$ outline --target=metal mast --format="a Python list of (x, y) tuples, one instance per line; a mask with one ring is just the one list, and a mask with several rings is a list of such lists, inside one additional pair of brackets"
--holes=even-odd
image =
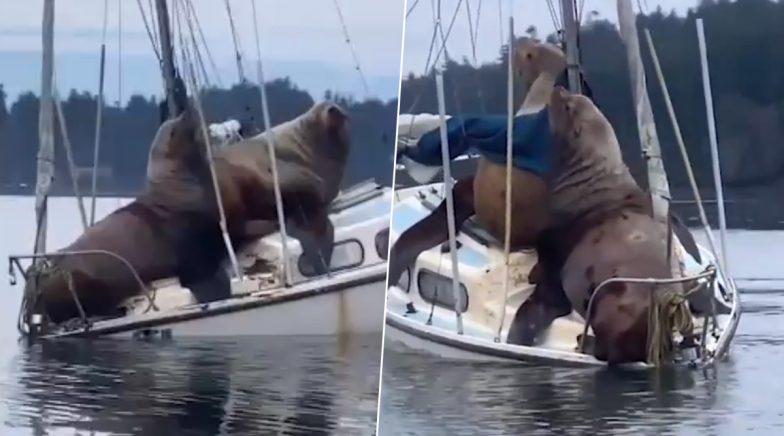
[(162, 71), (165, 85), (169, 114), (170, 119), (177, 115), (177, 110), (175, 96), (175, 70), (173, 58), (173, 51), (171, 41), (168, 10), (166, 0), (156, 0), (156, 5), (161, 47), (162, 65)]
[(52, 89), (53, 69), (54, 0), (44, 0), (42, 34), (42, 76), (39, 115), (39, 147), (37, 159), (36, 206), (37, 231), (34, 250), (37, 254), (46, 252), (47, 220), (47, 201), (54, 175), (54, 156), (53, 111)]
[(579, 71), (579, 50), (577, 42), (578, 25), (577, 25), (574, 2), (570, 0), (561, 0), (562, 17), (564, 30), (564, 38), (566, 45), (566, 54), (569, 90), (574, 93), (582, 93), (582, 89)]

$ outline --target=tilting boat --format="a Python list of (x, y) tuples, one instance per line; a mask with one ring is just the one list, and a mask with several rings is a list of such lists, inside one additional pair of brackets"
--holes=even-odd
[[(115, 253), (105, 251), (47, 252), (45, 248), (47, 223), (46, 204), (53, 175), (54, 147), (53, 110), (57, 97), (53, 89), (53, 56), (54, 0), (45, 0), (44, 9), (40, 143), (36, 205), (37, 230), (35, 254), (9, 256), (9, 269), (14, 283), (20, 273), (28, 284), (27, 260), (37, 266), (65, 256), (110, 256), (124, 264), (138, 282), (139, 295), (120, 304), (118, 316), (99, 318), (86, 315), (74, 289), (70, 289), (81, 316), (56, 325), (44, 321), (41, 314), (25, 314), (24, 296), (18, 326), (23, 335), (35, 338), (118, 336), (150, 338), (157, 337), (271, 335), (329, 335), (379, 333), (383, 330), (383, 314), (386, 274), (386, 250), (392, 190), (370, 181), (357, 184), (340, 193), (332, 202), (329, 216), (334, 228), (332, 256), (326, 274), (319, 274), (297, 240), (286, 232), (286, 218), (283, 213), (273, 140), (268, 140), (278, 212), (278, 232), (262, 238), (254, 245), (236, 254), (225, 228), (221, 228), (229, 257), (226, 276), (230, 278), (228, 297), (207, 302), (172, 278), (145, 284), (129, 262)], [(175, 72), (171, 25), (165, 0), (156, 0), (160, 47), (155, 47), (162, 57), (163, 75), (166, 86), (169, 117), (176, 117)], [(199, 50), (190, 25), (190, 39), (180, 35), (183, 72), (201, 120), (205, 143), (210, 144), (199, 98), (200, 89), (190, 55)], [(265, 130), (271, 129), (257, 36), (259, 85)], [(235, 120), (213, 126), (212, 133), (224, 140), (236, 139), (239, 128)], [(103, 79), (101, 74), (94, 166), (97, 164)], [(89, 227), (78, 187), (74, 185), (84, 228)], [(190, 20), (195, 10), (175, 7), (178, 19)], [(216, 188), (221, 222), (225, 221), (219, 192)], [(253, 6), (254, 28), (257, 32), (255, 4)], [(213, 146), (207, 146), (207, 155), (210, 160)], [(95, 178), (93, 178), (93, 209), (95, 202)], [(64, 141), (70, 158), (70, 150), (66, 136)], [(144, 10), (140, 2), (139, 6), (147, 26)], [(218, 185), (213, 171), (213, 187)], [(184, 26), (178, 26), (181, 33), (186, 31)], [(190, 51), (184, 41), (191, 41)], [(35, 282), (30, 281), (34, 293)]]
[[(231, 280), (231, 298), (199, 304), (190, 290), (181, 286), (176, 278), (140, 285), (146, 292), (124, 303), (125, 316), (107, 319), (93, 318), (75, 319), (46, 331), (40, 338), (115, 336), (150, 337), (276, 335), (320, 335), (378, 333), (382, 332), (386, 269), (386, 243), (380, 243), (387, 236), (392, 190), (372, 182), (364, 182), (342, 192), (333, 203), (330, 216), (335, 229), (334, 250), (328, 275), (316, 275), (296, 239), (288, 236), (285, 262), (291, 270), (291, 282), (287, 287), (281, 270), (282, 242), (280, 232), (262, 238), (251, 248), (238, 254), (238, 263), (247, 271), (260, 264), (264, 266), (261, 271), (245, 273), (242, 278)], [(24, 275), (22, 260), (43, 257), (66, 256), (70, 253), (49, 253), (51, 254), (9, 256), (14, 270)], [(38, 328), (33, 325), (21, 327), (26, 331)]]
[[(457, 234), (450, 228), (450, 241), (422, 252), (397, 283), (388, 283), (385, 336), (392, 344), (448, 358), (484, 361), (532, 362), (579, 366), (606, 366), (587, 351), (583, 342), (592, 336), (590, 325), (575, 311), (554, 321), (533, 347), (506, 343), (508, 330), (517, 310), (532, 293), (535, 286), (528, 283), (528, 274), (537, 262), (535, 250), (506, 253), (503, 241), (497, 241), (472, 219), (468, 219)], [(673, 336), (674, 349), (668, 364), (698, 366), (710, 364), (726, 356), (740, 319), (741, 309), (737, 287), (719, 257), (703, 211), (700, 207), (711, 250), (699, 245), (701, 262), (688, 254), (677, 238), (673, 237), (673, 248), (682, 265), (682, 276), (669, 280), (619, 277), (597, 285), (591, 301), (609, 281), (643, 282), (658, 286), (694, 280), (699, 285), (702, 313), (691, 312), (693, 327), (691, 338)], [(399, 189), (396, 193), (390, 230), (390, 246), (407, 229), (427, 216), (441, 203), (447, 199), (447, 214), (454, 214), (449, 205), (452, 185), (445, 142), (446, 135), (442, 72), (437, 69), (436, 78), (440, 115), (401, 114), (398, 121), (398, 141), (411, 143), (424, 133), (435, 128), (441, 129), (444, 182)], [(634, 20), (628, 0), (619, 0), (619, 16), (632, 70), (633, 87), (642, 145), (645, 149), (655, 214), (658, 200), (669, 197), (669, 189), (658, 149), (658, 143), (644, 83)], [(572, 2), (563, 1), (566, 53), (569, 64), (578, 65), (575, 17)], [(405, 168), (414, 179), (423, 179), (435, 173), (407, 160)], [(569, 88), (580, 91), (579, 77), (569, 68)], [(704, 75), (707, 80), (704, 41), (700, 40)], [(650, 367), (653, 362), (640, 362), (629, 367)], [(709, 87), (706, 79), (706, 104), (710, 104)], [(725, 227), (723, 218), (720, 222), (723, 243)], [(510, 19), (510, 48), (514, 38)], [(696, 183), (691, 184), (700, 205)], [(720, 217), (723, 217), (723, 203), (719, 201)], [(509, 49), (509, 61), (511, 77), (512, 53)], [(514, 112), (509, 97), (509, 117)], [(720, 181), (717, 176), (717, 192), (721, 192)], [(711, 140), (715, 147), (715, 128)], [(709, 125), (714, 122), (709, 110)]]
[[(524, 346), (506, 343), (508, 328), (518, 308), (532, 293), (534, 286), (528, 283), (528, 273), (538, 260), (534, 250), (514, 253), (510, 257), (509, 273), (511, 282), (508, 296), (504, 302), (503, 277), (506, 270), (502, 246), (471, 218), (462, 227), (456, 239), (463, 334), (455, 328), (455, 301), (452, 290), (452, 271), (449, 251), (439, 246), (423, 252), (402, 276), (400, 282), (391, 286), (387, 296), (385, 338), (409, 348), (450, 358), (486, 361), (539, 362), (575, 365), (606, 365), (591, 355), (579, 352), (579, 338), (586, 326), (584, 320), (575, 312), (555, 320), (544, 336), (542, 343), (536, 346)], [(685, 348), (675, 355), (679, 363), (718, 358), (726, 354), (740, 317), (739, 302), (734, 282), (712, 274), (705, 274), (704, 280), (709, 283), (716, 310), (715, 316), (694, 317), (695, 333), (705, 339), (704, 350), (697, 354)], [(390, 244), (412, 225), (425, 217), (444, 200), (442, 183), (397, 190), (392, 211)], [(699, 247), (703, 263), (698, 263), (680, 247), (686, 264), (686, 276), (699, 276), (716, 266), (716, 259), (706, 248)]]

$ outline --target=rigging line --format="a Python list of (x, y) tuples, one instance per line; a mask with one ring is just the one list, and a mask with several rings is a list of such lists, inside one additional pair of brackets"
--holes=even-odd
[(450, 24), (447, 30), (446, 35), (444, 35), (442, 23), (440, 13), (441, 4), (440, 0), (439, 0), (438, 4), (439, 9), (438, 16), (438, 25), (439, 31), (441, 35), (442, 43), (435, 57), (434, 64), (438, 63), (442, 51), (444, 52), (445, 60), (449, 58), (448, 57), (446, 46), (446, 42), (451, 33), (452, 30), (461, 6), (464, 0), (459, 0), (458, 4), (452, 16)]
[(82, 197), (78, 188), (77, 174), (73, 154), (72, 148), (67, 129), (65, 115), (56, 82), (54, 70), (53, 72), (52, 81), (52, 98), (54, 103), (64, 147), (65, 148), (69, 171), (72, 183), (72, 188), (76, 197), (82, 223), (84, 229), (86, 230), (88, 226), (87, 216)]
[(505, 41), (503, 29), (502, 6), (502, 0), (498, 0), (498, 24), (500, 40), (500, 45), (503, 46)]
[[(444, 52), (444, 61), (445, 67), (448, 62), (449, 56), (446, 43), (455, 22), (457, 15), (462, 4), (462, 0), (460, 0), (453, 14), (451, 23), (445, 36), (441, 19), (441, 1), (439, 0), (438, 5), (439, 9), (438, 14), (438, 27), (442, 40), (442, 44), (441, 46)], [(455, 105), (456, 112), (460, 115), (462, 112), (460, 101), (458, 97), (458, 89), (453, 77), (450, 75), (448, 79), (452, 88), (452, 95)], [(465, 126), (462, 126), (462, 131), (465, 136)], [(446, 68), (443, 69), (444, 76), (446, 72)], [(441, 55), (437, 55), (436, 60), (438, 59)]]
[(578, 24), (582, 23), (583, 17), (584, 9), (586, 2), (586, 0), (580, 0), (580, 5), (578, 15)]
[[(159, 30), (157, 26), (151, 24), (152, 32), (154, 43), (157, 48), (161, 46)], [(157, 23), (157, 9), (154, 7), (153, 2), (155, 0), (148, 0), (148, 5), (150, 9), (151, 19), (150, 23)]]
[(268, 103), (264, 79), (258, 27), (258, 22), (255, 2), (251, 2), (252, 8), (257, 59), (257, 78), (261, 101), (263, 121), (265, 130), (268, 134), (267, 148), (270, 159), (270, 164), (273, 180), (273, 188), (275, 196), (275, 201), (281, 241), (281, 251), (282, 257), (280, 266), (283, 271), (285, 285), (289, 287), (292, 283), (291, 272), (288, 261), (288, 235), (280, 188), (276, 154), (275, 150), (274, 135), (271, 126)]
[(91, 197), (90, 216), (89, 225), (95, 224), (95, 217), (97, 186), (97, 172), (100, 154), (100, 142), (101, 134), (104, 91), (105, 58), (106, 48), (106, 35), (108, 20), (108, 0), (104, 0), (104, 8), (102, 34), (102, 40), (100, 50), (99, 81), (99, 89), (96, 101), (96, 118), (94, 138), (93, 163), (91, 181)]
[(230, 0), (224, 0), (224, 2), (228, 16), (230, 25), (235, 52), (235, 55), (240, 83), (245, 83), (246, 79), (244, 73), (242, 64), (242, 60), (241, 47), (240, 47), (232, 12), (231, 13)]
[(216, 82), (219, 87), (222, 87), (222, 81), (220, 77), (219, 71), (214, 60), (211, 52), (208, 45), (201, 26), (199, 21), (198, 14), (191, 0), (186, 0), (186, 3), (189, 9), (194, 21), (203, 47), (206, 55), (211, 66)]
[(154, 52), (157, 59), (160, 64), (162, 62), (162, 58), (158, 50), (157, 40), (155, 38), (147, 20), (146, 14), (143, 6), (141, 0), (137, 0), (137, 4), (148, 36)]
[(201, 139), (203, 141), (206, 152), (206, 159), (209, 164), (211, 178), (215, 201), (219, 212), (219, 223), (225, 246), (229, 255), (230, 260), (232, 267), (237, 279), (243, 282), (244, 278), (238, 264), (235, 251), (231, 240), (228, 234), (226, 217), (216, 172), (213, 163), (212, 147), (209, 140), (203, 107), (201, 103), (200, 94), (201, 90), (197, 87), (196, 74), (189, 56), (187, 46), (182, 46), (182, 53), (185, 60), (182, 66), (184, 76), (186, 80), (190, 78), (193, 99), (198, 118), (198, 123), (200, 127)]
[(559, 39), (563, 39), (561, 33), (562, 28), (560, 24), (560, 20), (552, 1), (553, 0), (547, 0), (547, 4), (550, 15), (552, 21), (554, 26), (554, 30)]
[(185, 9), (183, 13), (185, 16), (185, 20), (187, 24), (192, 47), (196, 56), (196, 60), (203, 78), (204, 83), (207, 87), (211, 87), (209, 77), (204, 64), (203, 58), (199, 49), (195, 35), (191, 10), (188, 6), (191, 0), (183, 0), (185, 3)]
[[(473, 29), (473, 22), (471, 13), (470, 0), (466, 0), (466, 9), (469, 27), (470, 40), (472, 47), (472, 56), (475, 82), (481, 113), (487, 113), (481, 86), (481, 81), (476, 54), (476, 44), (475, 35)], [(478, 2), (481, 6), (481, 0)]]
[(411, 7), (408, 10), (406, 14), (406, 18), (413, 12), (414, 8), (418, 5), (419, 1), (420, 0), (415, 0)]
[(118, 2), (118, 106), (123, 108), (123, 90), (122, 86), (123, 82), (123, 73), (122, 75), (123, 66), (122, 62), (123, 56), (122, 33), (123, 35), (123, 22), (122, 18), (123, 14), (122, 9), (122, 3)]
[(361, 68), (359, 59), (355, 49), (355, 47), (350, 37), (338, 0), (332, 0), (335, 6), (338, 14), (345, 38), (345, 42), (349, 45), (355, 64), (355, 68), (359, 74), (362, 81), (365, 92), (367, 96), (370, 96), (370, 92), (369, 87), (364, 74)]

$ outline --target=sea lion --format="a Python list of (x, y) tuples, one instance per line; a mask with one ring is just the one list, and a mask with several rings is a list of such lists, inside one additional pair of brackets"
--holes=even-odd
[[(504, 240), (505, 226), (506, 168), (505, 157), (492, 159), (482, 153), (479, 158), (476, 173), (457, 181), (453, 189), (455, 197), (455, 224), (457, 230), (472, 215), (501, 244)], [(525, 99), (517, 115), (531, 116), (531, 120), (522, 120), (522, 124), (514, 126), (514, 131), (530, 129), (527, 123), (536, 123), (535, 114), (542, 111), (549, 102), (550, 93), (558, 77), (566, 67), (565, 57), (562, 51), (553, 45), (528, 38), (519, 38), (515, 43), (514, 59), (516, 72), (528, 89)], [(547, 222), (547, 205), (548, 187), (542, 171), (512, 166), (512, 223), (510, 241), (512, 249), (532, 247)], [(389, 283), (396, 283), (400, 276), (421, 252), (447, 240), (448, 236), (445, 225), (446, 205), (444, 200), (430, 215), (404, 232), (391, 248), (389, 259)]]
[[(647, 357), (648, 318), (652, 286), (632, 283), (612, 283), (594, 298), (591, 315), (587, 314), (589, 300), (599, 284), (612, 277), (655, 278), (671, 278), (671, 271), (667, 253), (668, 235), (666, 226), (653, 219), (645, 195), (631, 175), (622, 158), (619, 145), (611, 124), (587, 97), (570, 93), (558, 86), (552, 93), (549, 109), (550, 121), (556, 146), (557, 171), (550, 199), (550, 230), (541, 241), (541, 245), (549, 246), (553, 255), (537, 268), (545, 270), (543, 276), (556, 279), (544, 282), (547, 289), (539, 286), (539, 292), (554, 295), (562, 291), (573, 308), (588, 321), (595, 335), (594, 356), (611, 364), (645, 361)], [(522, 322), (527, 315), (522, 307), (515, 318)]]
[[(562, 51), (552, 44), (539, 42), (529, 38), (519, 38), (515, 45), (514, 61), (516, 70), (528, 89), (524, 102), (517, 114), (531, 114), (540, 111), (547, 105), (550, 93), (557, 79), (566, 67), (566, 60)], [(512, 166), (511, 180), (512, 202), (511, 206), (512, 222), (510, 241), (512, 248), (531, 247), (535, 242), (536, 237), (544, 227), (547, 221), (547, 205), (548, 187), (542, 175)], [(495, 161), (480, 155), (474, 179), (474, 208), (477, 221), (489, 231), (491, 235), (499, 241), (504, 241), (505, 228), (506, 190), (507, 167), (505, 162)]]
[[(306, 253), (320, 272), (324, 272), (329, 264), (334, 230), (328, 216), (329, 205), (338, 195), (350, 151), (349, 116), (337, 103), (324, 101), (315, 104), (301, 116), (271, 128), (271, 132), (265, 132), (221, 149), (213, 158), (228, 226), (232, 235), (240, 235), (250, 221), (277, 222), (277, 212), (268, 143), (271, 138), (274, 144), (284, 214), (293, 226), (290, 233), (300, 240)], [(253, 238), (237, 236), (240, 246)]]
[[(217, 205), (212, 187), (205, 149), (193, 109), (188, 107), (177, 118), (166, 121), (161, 125), (152, 142), (148, 178), (141, 194), (131, 203), (113, 212), (89, 228), (75, 241), (60, 251), (105, 250), (122, 257), (134, 268), (144, 283), (175, 276), (186, 286), (214, 275), (225, 252), (218, 227)], [(59, 323), (80, 315), (68, 286), (69, 278), (87, 316), (118, 316), (118, 305), (125, 300), (142, 292), (138, 283), (125, 265), (115, 258), (104, 255), (74, 255), (53, 259), (50, 268), (38, 277), (37, 292), (32, 284), (25, 289), (28, 308), (33, 312), (42, 313), (52, 322)], [(33, 276), (27, 284), (37, 282)]]

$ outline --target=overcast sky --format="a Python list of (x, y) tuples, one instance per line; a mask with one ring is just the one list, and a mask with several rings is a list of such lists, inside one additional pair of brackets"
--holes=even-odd
[[(503, 23), (504, 41), (508, 36), (508, 21), (510, 6), (515, 23), (515, 34), (520, 35), (531, 25), (535, 26), (542, 38), (553, 32), (555, 28), (547, 0), (480, 0), (468, 0), (441, 0), (441, 17), (443, 26), (446, 31), (458, 5), (461, 4), (456, 16), (453, 29), (447, 41), (447, 49), (451, 57), (460, 59), (465, 56), (472, 60), (472, 49), (466, 5), (470, 6), (474, 31), (477, 32), (476, 21), (478, 7), (479, 9), (478, 34), (476, 44), (478, 63), (494, 60), (498, 54), (502, 36), (499, 27), (499, 4)], [(406, 22), (403, 71), (404, 75), (411, 71), (420, 74), (424, 71), (433, 32), (437, 0), (408, 0), (407, 11), (413, 8)], [(654, 12), (659, 5), (665, 12), (674, 10), (681, 15), (696, 4), (696, 0), (632, 0), (636, 12), (641, 5), (644, 13)], [(600, 17), (617, 23), (617, 2), (613, 0), (577, 0), (578, 8), (583, 4), (583, 22), (587, 19), (590, 11), (597, 11)], [(553, 4), (560, 21), (560, 0), (552, 0)]]
[[(288, 75), (316, 94), (328, 88), (343, 88), (357, 94), (362, 89), (360, 76), (355, 70), (351, 51), (344, 37), (334, 0), (256, 0), (264, 61), (275, 76)], [(400, 0), (338, 0), (361, 66), (370, 84), (370, 93), (389, 98), (396, 94), (402, 41), (404, 45), (403, 73), (423, 71), (432, 35), (435, 0)], [(133, 91), (147, 94), (160, 92), (161, 86), (157, 66), (136, 0), (108, 0), (107, 61), (107, 100), (112, 101), (123, 88), (125, 98)], [(103, 18), (104, 0), (56, 0), (55, 50), (58, 66), (57, 79), (61, 89), (97, 90), (98, 56)], [(38, 90), (40, 78), (41, 25), (43, 0), (0, 0), (0, 81), (11, 95), (27, 89)], [(517, 35), (530, 25), (536, 26), (541, 37), (555, 30), (546, 0), (481, 0), (476, 46), (478, 63), (495, 59), (501, 42), (499, 23), (499, 4), (505, 33), (511, 6)], [(229, 21), (224, 0), (191, 0), (195, 6), (209, 46), (218, 65), (223, 84), (236, 81), (237, 75)], [(251, 0), (230, 0), (243, 54), (246, 60), (245, 71), (253, 80), (255, 53)], [(480, 0), (463, 0), (447, 45), (452, 57), (472, 56), (466, 4), (470, 5), (474, 22)], [(695, 4), (696, 0), (633, 0), (636, 9), (639, 3), (647, 13), (660, 6), (666, 11), (674, 9), (680, 14)], [(601, 17), (616, 21), (616, 2), (611, 0), (585, 0), (584, 19), (594, 9)], [(460, 0), (441, 0), (443, 21), (446, 28)], [(119, 7), (122, 7), (122, 41), (123, 79), (119, 74)], [(405, 39), (401, 39), (405, 12), (414, 7), (405, 24)], [(152, 0), (140, 0), (146, 8)]]
[[(351, 51), (345, 40), (334, 0), (256, 0), (263, 57), (269, 63), (304, 62), (344, 68), (354, 81), (362, 83), (355, 69)], [(339, 0), (340, 8), (363, 70), (368, 75), (399, 76), (401, 39), (404, 11), (404, 0)], [(87, 54), (95, 57), (94, 64), (84, 66), (85, 72), (92, 75), (97, 89), (97, 67), (105, 0), (57, 0), (55, 15), (55, 53), (58, 58)], [(43, 0), (0, 0), (0, 52), (40, 52)], [(129, 59), (144, 57), (154, 64), (155, 60), (139, 9), (137, 0), (108, 0), (107, 56), (114, 57), (118, 54), (118, 8), (122, 7), (122, 57)], [(237, 72), (228, 15), (223, 0), (192, 0), (210, 48), (226, 77), (222, 81), (236, 80)], [(254, 71), (255, 53), (251, 0), (229, 0), (244, 56), (250, 64), (245, 67), (247, 72)], [(79, 78), (57, 76), (64, 88)], [(0, 83), (10, 80), (0, 70)], [(144, 6), (152, 4), (151, 0), (140, 0)], [(107, 71), (108, 80), (118, 81)], [(170, 15), (174, 16), (172, 4), (169, 0)], [(29, 72), (37, 77), (41, 72), (37, 70)], [(126, 77), (133, 72), (125, 71)]]

